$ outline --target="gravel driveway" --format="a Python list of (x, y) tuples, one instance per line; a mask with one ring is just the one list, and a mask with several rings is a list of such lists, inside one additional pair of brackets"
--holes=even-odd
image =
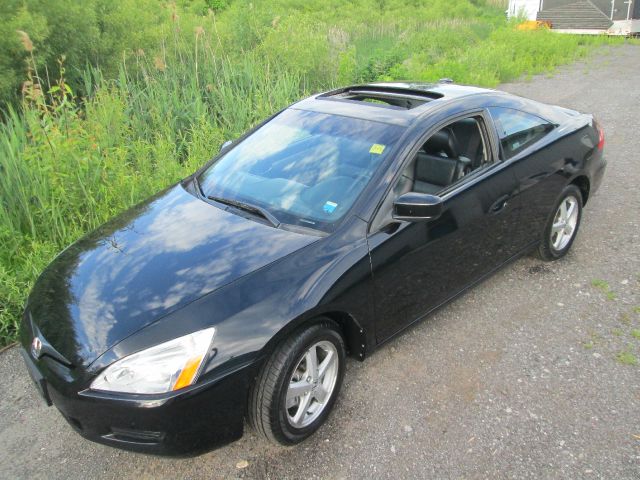
[(578, 238), (566, 259), (550, 264), (523, 257), (375, 353), (364, 363), (350, 361), (343, 389), (330, 421), (313, 437), (298, 447), (280, 448), (268, 444), (248, 431), (243, 439), (227, 447), (190, 459), (158, 458), (121, 451), (82, 440), (53, 408), (46, 408), (31, 384), (16, 347), (0, 356), (0, 375), (4, 386), (0, 391), (0, 478), (110, 478), (367, 478), (640, 478), (640, 363), (640, 326), (640, 46), (628, 45), (601, 51), (587, 61), (560, 69), (554, 76), (535, 77), (532, 81), (502, 85), (503, 90), (595, 114), (606, 130), (609, 167), (600, 191), (588, 203)]

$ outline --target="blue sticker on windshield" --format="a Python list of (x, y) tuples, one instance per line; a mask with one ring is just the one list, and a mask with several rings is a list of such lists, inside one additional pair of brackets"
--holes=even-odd
[(339, 204), (329, 201), (328, 201), (324, 204), (323, 209), (323, 211), (328, 214), (331, 214), (335, 210), (338, 205)]

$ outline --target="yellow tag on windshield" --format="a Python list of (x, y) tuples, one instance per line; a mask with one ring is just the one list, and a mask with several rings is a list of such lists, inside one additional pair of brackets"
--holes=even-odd
[(385, 148), (385, 145), (379, 144), (373, 144), (369, 151), (372, 154), (378, 154), (378, 155), (382, 154)]

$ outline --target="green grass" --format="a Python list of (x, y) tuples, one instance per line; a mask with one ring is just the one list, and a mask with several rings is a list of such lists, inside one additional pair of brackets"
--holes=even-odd
[(638, 365), (638, 360), (634, 354), (627, 350), (626, 350), (619, 352), (616, 356), (616, 360), (620, 363), (624, 365)]
[(594, 279), (591, 283), (593, 287), (594, 287), (601, 291), (605, 295), (608, 300), (612, 301), (617, 298), (617, 294), (611, 289), (610, 285), (606, 281), (599, 279)]
[[(24, 102), (16, 108), (5, 107), (0, 132), (0, 346), (16, 338), (18, 320), (27, 295), (39, 273), (61, 249), (121, 211), (192, 172), (216, 153), (225, 140), (235, 138), (264, 118), (309, 93), (356, 81), (410, 79), (432, 81), (448, 76), (458, 82), (490, 86), (521, 77), (552, 71), (557, 66), (585, 56), (599, 45), (621, 43), (619, 39), (557, 35), (547, 31), (521, 32), (505, 21), (500, 2), (429, 0), (417, 7), (410, 1), (387, 2), (375, 0), (312, 2), (297, 0), (266, 0), (258, 2), (235, 0), (221, 13), (201, 15), (178, 9), (176, 17), (163, 13), (158, 43), (143, 50), (129, 44), (119, 68), (104, 70), (79, 64), (61, 66), (60, 71), (73, 71), (76, 82), (67, 83), (66, 78), (45, 80), (37, 78), (38, 43), (31, 58), (33, 68), (23, 74), (35, 84), (26, 90)], [(84, 92), (81, 99), (74, 92)]]

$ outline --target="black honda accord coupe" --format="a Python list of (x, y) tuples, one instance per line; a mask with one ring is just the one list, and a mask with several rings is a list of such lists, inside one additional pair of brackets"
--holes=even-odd
[(224, 145), (218, 155), (192, 175), (125, 212), (63, 251), (42, 273), (28, 299), (20, 331), (23, 356), (30, 374), (48, 405), (54, 404), (71, 426), (87, 439), (118, 447), (159, 454), (187, 454), (221, 445), (242, 436), (244, 420), (272, 442), (297, 444), (318, 429), (329, 415), (340, 389), (348, 356), (361, 360), (386, 341), (520, 255), (535, 251), (544, 261), (560, 258), (571, 248), (580, 224), (582, 209), (601, 182), (605, 168), (603, 132), (592, 116), (491, 90), (442, 83), (382, 83), (353, 86), (311, 96), (279, 112), (236, 141)]

